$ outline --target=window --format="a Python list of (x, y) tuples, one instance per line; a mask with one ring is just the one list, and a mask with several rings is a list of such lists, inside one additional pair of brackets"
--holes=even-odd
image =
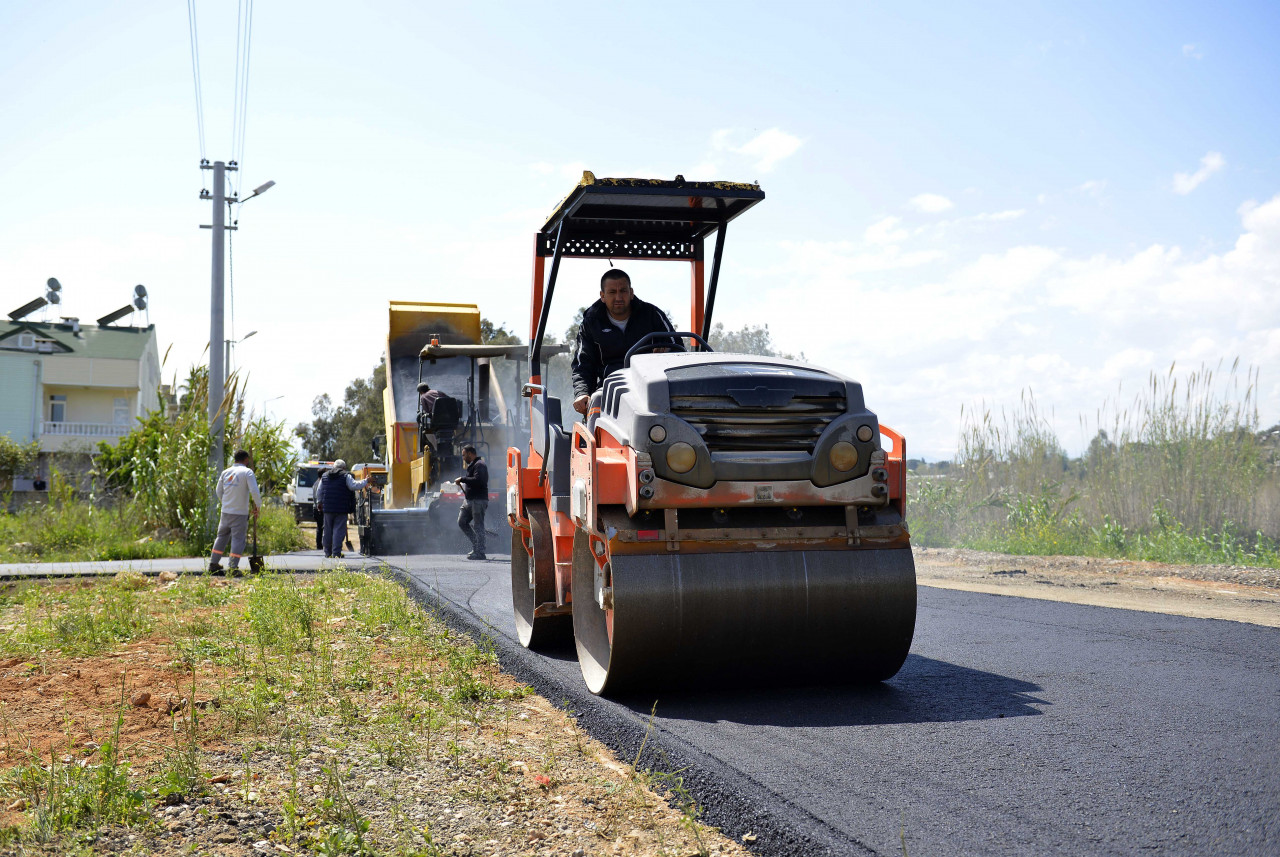
[(49, 422), (64, 422), (66, 414), (66, 396), (62, 394), (54, 394), (50, 396)]
[(115, 426), (127, 426), (130, 418), (128, 404), (128, 399), (124, 397), (115, 397), (113, 404), (113, 422)]
[(17, 348), (25, 350), (33, 350), (36, 346), (35, 336), (31, 333), (20, 333), (17, 338)]

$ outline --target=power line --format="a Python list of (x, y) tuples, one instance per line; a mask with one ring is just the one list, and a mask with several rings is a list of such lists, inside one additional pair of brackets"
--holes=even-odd
[(205, 160), (205, 134), (203, 113), (202, 90), (200, 78), (198, 48), (198, 26), (195, 5), (195, 0), (187, 0), (189, 19), (189, 33), (191, 50), (198, 133), (199, 152), (202, 160)]
[[(251, 51), (253, 0), (238, 0), (235, 92), (231, 146), (232, 155), (238, 164), (242, 164), (245, 144), (248, 92)], [(240, 177), (239, 187), (243, 187), (243, 173)]]

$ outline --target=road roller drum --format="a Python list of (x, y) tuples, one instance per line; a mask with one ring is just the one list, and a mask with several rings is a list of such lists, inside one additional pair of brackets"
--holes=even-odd
[(877, 682), (894, 676), (905, 660), (913, 637), (916, 609), (916, 581), (911, 550), (831, 550), (682, 554), (618, 555), (609, 558), (611, 610), (602, 609), (593, 594), (596, 563), (582, 534), (574, 548), (574, 630), (582, 673), (593, 693), (615, 693), (629, 688), (741, 677), (756, 681), (840, 683)]

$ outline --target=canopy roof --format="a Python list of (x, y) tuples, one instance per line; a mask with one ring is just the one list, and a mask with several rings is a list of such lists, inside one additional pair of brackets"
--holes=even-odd
[(700, 258), (703, 238), (764, 198), (764, 192), (754, 183), (686, 181), (681, 175), (672, 180), (628, 178), (597, 178), (587, 170), (578, 186), (562, 201), (539, 232), (538, 251), (541, 256), (553, 255), (558, 235), (565, 243), (561, 255), (567, 257), (643, 258), (685, 260)]
[[(447, 344), (435, 345), (429, 344), (421, 349), (420, 358), (433, 360), (454, 357), (504, 357), (512, 359), (527, 359), (529, 347), (523, 344), (505, 345), (451, 345)], [(545, 345), (542, 349), (542, 354), (550, 356), (568, 351), (571, 346), (567, 344)]]

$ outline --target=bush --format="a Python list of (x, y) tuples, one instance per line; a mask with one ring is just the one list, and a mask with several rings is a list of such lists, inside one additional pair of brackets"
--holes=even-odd
[[(206, 409), (207, 369), (194, 366), (189, 373), (182, 402), (175, 419), (169, 420), (161, 409), (154, 410), (114, 447), (102, 442), (99, 449), (98, 470), (110, 488), (128, 499), (142, 516), (144, 525), (179, 529), (188, 534), (196, 553), (204, 552), (212, 543), (212, 490), (217, 473), (210, 472), (208, 462), (212, 441)], [(224, 453), (228, 458), (239, 447), (253, 454), (255, 471), (264, 498), (279, 493), (289, 481), (296, 463), (283, 423), (272, 423), (264, 417), (246, 417), (243, 395), (234, 375), (224, 404), (225, 418)]]

